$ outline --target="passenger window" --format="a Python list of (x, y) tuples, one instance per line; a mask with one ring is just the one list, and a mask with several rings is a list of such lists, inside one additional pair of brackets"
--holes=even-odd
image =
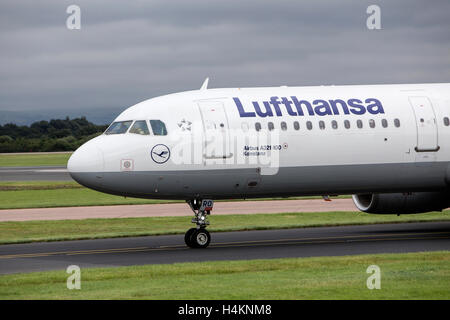
[(400, 120), (396, 118), (395, 120), (394, 118), (394, 123), (395, 127), (398, 127), (396, 128), (400, 127)]
[(334, 120), (332, 122), (332, 128), (334, 129), (338, 129), (338, 122)]
[(271, 122), (268, 123), (268, 128), (270, 131), (274, 130), (274, 124)]
[(110, 126), (105, 132), (106, 135), (115, 134), (122, 134), (126, 133), (128, 129), (132, 123), (132, 121), (120, 121), (118, 122), (113, 122)]
[(358, 119), (360, 120), (357, 120), (357, 126), (360, 130), (361, 129), (363, 128), (363, 124), (362, 120)]
[(142, 120), (140, 120), (135, 122), (128, 133), (144, 135), (150, 135), (146, 121)]
[(308, 130), (312, 130), (313, 126), (311, 121), (307, 121), (306, 124)]
[(388, 126), (388, 121), (386, 119), (382, 119), (382, 126), (385, 128), (389, 127)]
[(319, 121), (319, 128), (322, 130), (326, 129), (325, 128), (325, 122), (323, 121)]
[(281, 122), (281, 128), (283, 131), (287, 130), (287, 126), (286, 122), (282, 121), (284, 122)]
[(261, 123), (257, 122), (256, 124), (255, 122), (255, 129), (256, 131), (260, 131), (261, 129)]
[(370, 118), (369, 123), (370, 128), (375, 128), (375, 120), (371, 119)]
[(445, 117), (444, 120), (444, 124), (445, 126), (449, 126), (450, 124), (450, 119), (447, 117)]
[(346, 129), (350, 129), (350, 121), (349, 120), (345, 120), (344, 123), (344, 125)]
[(162, 136), (167, 135), (167, 130), (165, 124), (160, 120), (150, 120), (150, 124), (154, 135)]
[(294, 121), (293, 125), (295, 130), (299, 130), (300, 128), (299, 122), (298, 121)]

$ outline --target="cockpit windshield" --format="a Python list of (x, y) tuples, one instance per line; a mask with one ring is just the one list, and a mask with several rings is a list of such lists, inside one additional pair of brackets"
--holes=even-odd
[(144, 135), (150, 135), (149, 130), (145, 120), (139, 120), (135, 122), (128, 133)]
[(150, 120), (150, 122), (152, 129), (154, 135), (159, 135), (164, 136), (162, 135), (167, 135), (167, 130), (165, 124), (160, 120)]
[[(104, 133), (105, 135), (118, 134), (124, 134), (128, 132), (129, 134), (150, 135), (152, 131), (154, 136), (163, 136), (167, 135), (167, 131), (165, 123), (160, 120), (150, 120), (150, 127), (148, 126), (148, 122), (145, 120), (138, 120), (134, 121), (130, 120), (128, 121), (117, 121), (112, 123)], [(151, 132), (149, 129), (151, 126)]]
[(105, 132), (106, 135), (115, 134), (121, 134), (126, 133), (129, 127), (131, 126), (132, 122), (133, 121), (121, 121), (117, 122), (113, 122), (108, 128)]

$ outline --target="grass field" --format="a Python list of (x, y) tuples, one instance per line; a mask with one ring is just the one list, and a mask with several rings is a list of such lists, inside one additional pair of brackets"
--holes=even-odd
[[(12, 222), (0, 222), (0, 244), (40, 241), (54, 241), (63, 240), (86, 239), (171, 234), (184, 234), (188, 228), (192, 227), (189, 217), (153, 217), (149, 218), (125, 218), (103, 219), (69, 220)], [(235, 215), (219, 215), (210, 217), (211, 225), (208, 230), (213, 232), (222, 231), (253, 230), (323, 226), (351, 225), (377, 223), (388, 223), (450, 220), (450, 211), (423, 214), (398, 216), (394, 215), (371, 215), (363, 213), (349, 212), (305, 213), (294, 213)]]
[[(62, 207), (109, 205), (148, 204), (179, 202), (185, 201), (153, 200), (120, 197), (120, 196), (109, 195), (86, 188), (73, 181), (64, 182), (50, 181), (24, 181), (22, 182), (0, 182), (0, 209), (39, 208)], [(254, 199), (257, 200), (292, 199), (318, 199), (322, 197), (292, 197), (290, 198), (268, 198)], [(348, 198), (351, 196), (340, 196), (335, 198)]]
[(40, 166), (66, 166), (67, 162), (70, 157), (71, 153), (30, 153), (28, 154), (0, 154), (0, 167), (17, 167)]
[[(81, 269), (81, 290), (68, 290), (66, 286), (68, 274), (63, 271), (58, 271), (0, 276), (0, 299), (193, 299), (329, 299), (450, 299), (450, 252), (435, 252), (399, 254), (386, 254), (332, 257), (208, 262), (93, 269)], [(366, 273), (368, 266), (376, 264), (381, 268), (381, 289), (369, 290), (366, 285), (367, 278), (371, 275)], [(192, 290), (200, 285), (202, 290)]]
[[(33, 187), (28, 185), (26, 190), (0, 191), (0, 209), (29, 208), (44, 208), (59, 207), (82, 206), (105, 205), (148, 204), (157, 203), (168, 203), (174, 201), (162, 200), (151, 200), (130, 198), (126, 198), (102, 193), (89, 189), (76, 187), (76, 185), (71, 185), (69, 190), (66, 188), (61, 188), (62, 184), (55, 188), (49, 185), (47, 190), (41, 185), (34, 185), (35, 190), (29, 189)], [(15, 188), (14, 184), (8, 186), (5, 184), (1, 184), (0, 189)]]

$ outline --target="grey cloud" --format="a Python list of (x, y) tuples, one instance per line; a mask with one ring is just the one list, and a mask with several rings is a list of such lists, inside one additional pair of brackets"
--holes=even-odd
[[(433, 5), (425, 1), (231, 1), (214, 2), (210, 1), (76, 1), (82, 10), (82, 30), (70, 31), (65, 28), (66, 8), (73, 1), (19, 1), (3, 0), (0, 7), (0, 110), (26, 110), (46, 108), (88, 109), (127, 106), (148, 98), (167, 93), (198, 88), (206, 76), (211, 76), (210, 86), (227, 87), (289, 85), (399, 83), (422, 82), (450, 82), (450, 22), (447, 16), (450, 11), (450, 1), (434, 1)], [(383, 30), (369, 31), (365, 25), (367, 16), (364, 10), (374, 2), (381, 6)]]

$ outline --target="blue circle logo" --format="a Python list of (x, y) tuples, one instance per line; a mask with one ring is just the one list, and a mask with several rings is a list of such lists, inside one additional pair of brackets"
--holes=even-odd
[(163, 164), (163, 163), (167, 162), (170, 157), (170, 151), (168, 147), (166, 145), (162, 144), (156, 144), (151, 150), (151, 157), (153, 161), (159, 164)]

